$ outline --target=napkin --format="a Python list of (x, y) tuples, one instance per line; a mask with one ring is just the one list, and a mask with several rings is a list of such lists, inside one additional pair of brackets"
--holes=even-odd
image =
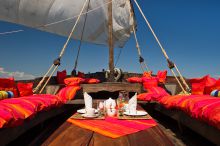
[(135, 94), (128, 102), (128, 108), (130, 109), (131, 108), (135, 108), (136, 110), (137, 106), (137, 93), (135, 93)]
[(92, 108), (92, 97), (86, 92), (85, 91), (84, 95), (85, 109), (90, 108)]

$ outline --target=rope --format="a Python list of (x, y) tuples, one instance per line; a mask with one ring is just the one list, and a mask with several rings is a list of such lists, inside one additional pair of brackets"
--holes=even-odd
[[(78, 17), (80, 15), (75, 15), (75, 16), (64, 19), (50, 23), (49, 23), (42, 25), (36, 26), (38, 27), (33, 27), (33, 29), (36, 29), (50, 26), (61, 23), (67, 21), (72, 20)], [(97, 7), (88, 11), (89, 12), (82, 13), (82, 15), (83, 15), (94, 12), (95, 11), (99, 9), (100, 9), (106, 5), (107, 5), (112, 2), (116, 0), (112, 0), (112, 1), (104, 3), (104, 4)], [(5, 32), (1, 32), (0, 35), (5, 35), (10, 34), (17, 33), (25, 31), (24, 29), (21, 29), (17, 30), (9, 31)]]
[[(143, 12), (136, 0), (134, 0), (134, 1), (143, 17), (148, 26), (151, 31), (151, 32), (156, 40), (161, 49), (161, 50), (163, 53), (166, 59), (169, 60), (169, 58), (165, 50), (161, 44), (158, 38), (155, 33), (146, 17)], [(179, 74), (180, 78), (185, 86), (188, 88), (189, 88), (189, 87), (185, 81), (181, 74), (177, 68), (175, 64), (174, 66), (175, 68)], [(171, 71), (179, 84), (183, 90), (183, 92), (186, 92), (183, 87), (181, 83), (177, 77), (176, 76), (175, 72), (170, 68)]]
[[(60, 53), (59, 57), (56, 61), (58, 60), (59, 61), (62, 57), (64, 53), (68, 43), (69, 43), (69, 42), (74, 30), (75, 30), (76, 26), (78, 23), (84, 9), (88, 0), (86, 0), (83, 6), (81, 12), (80, 10), (80, 14), (77, 19), (69, 35), (67, 40), (64, 45)], [(60, 64), (59, 63), (55, 65), (55, 62), (50, 68), (46, 74), (45, 74), (43, 79), (41, 80), (37, 86), (39, 88), (42, 84), (44, 81), (46, 77), (49, 73), (53, 67), (55, 67), (54, 69), (45, 83), (40, 91), (40, 93), (42, 92), (48, 83), (54, 73), (57, 69)], [(35, 90), (35, 92), (37, 91), (39, 90)]]
[(115, 67), (116, 67), (120, 58), (123, 48), (120, 48), (120, 50), (115, 63)]
[[(149, 68), (142, 57), (141, 51), (137, 37), (136, 33), (135, 24), (133, 23), (132, 27), (134, 34), (135, 41), (136, 43), (136, 47), (138, 52), (140, 65), (143, 72), (145, 71), (145, 68), (148, 72), (149, 70)], [(131, 9), (130, 13), (131, 17), (132, 17), (134, 22), (135, 22), (134, 15), (133, 11)], [(130, 2), (130, 6), (133, 8), (131, 4), (131, 0)]]
[[(78, 48), (76, 60), (75, 61), (74, 70), (76, 70), (78, 64), (78, 60), (81, 47), (82, 43), (83, 35), (84, 37), (84, 32), (86, 24), (87, 17), (87, 13), (86, 13), (84, 22), (82, 30), (81, 38), (80, 39), (80, 43)], [(87, 12), (88, 12), (90, 3), (90, 0), (89, 0), (87, 8)]]
[(47, 72), (41, 80), (33, 91), (35, 94), (37, 92), (42, 84), (46, 77), (54, 66), (54, 65), (53, 63)]
[(44, 89), (50, 80), (55, 71), (58, 69), (58, 65), (57, 67), (56, 65), (54, 69), (47, 80), (41, 89), (39, 93), (41, 94)]

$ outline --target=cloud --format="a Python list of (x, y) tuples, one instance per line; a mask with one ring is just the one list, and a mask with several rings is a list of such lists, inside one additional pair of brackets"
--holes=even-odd
[(2, 67), (0, 67), (0, 77), (6, 78), (9, 77), (13, 77), (17, 80), (27, 80), (36, 78), (34, 75), (28, 74), (27, 73), (18, 71), (12, 72), (4, 71), (6, 70)]

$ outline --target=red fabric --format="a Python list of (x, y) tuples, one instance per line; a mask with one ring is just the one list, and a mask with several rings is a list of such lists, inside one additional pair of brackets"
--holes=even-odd
[(206, 75), (206, 76), (199, 78), (190, 79), (190, 81), (192, 85), (192, 94), (201, 94), (199, 95), (205, 94), (210, 95), (211, 91), (213, 90), (216, 83), (216, 79), (215, 79), (211, 77), (209, 76), (211, 75)]
[(84, 83), (91, 84), (95, 84), (100, 83), (100, 80), (99, 79), (91, 78), (86, 78), (84, 82)]
[(14, 78), (0, 78), (0, 90), (7, 91), (12, 91), (14, 95), (14, 97), (18, 97), (18, 92), (15, 81), (14, 82)]
[[(220, 79), (216, 80), (214, 84), (212, 84), (209, 86), (205, 87), (205, 94), (210, 95), (210, 93), (214, 90), (220, 90)], [(213, 81), (214, 81), (214, 80), (213, 79)]]
[(64, 79), (66, 78), (67, 74), (66, 70), (62, 70), (64, 71), (59, 72), (61, 71), (57, 71), (57, 77), (56, 77), (58, 84), (64, 84)]
[(138, 100), (147, 101), (151, 101), (152, 99), (153, 93), (142, 93), (138, 95), (137, 98)]
[(147, 78), (151, 78), (152, 76), (152, 71), (147, 71), (143, 73), (143, 77)]
[(58, 95), (60, 99), (64, 102), (66, 102), (68, 100), (72, 100), (75, 96), (78, 90), (82, 89), (81, 88), (80, 86), (68, 86), (63, 88), (57, 93), (57, 97)]
[(166, 90), (160, 87), (150, 87), (152, 88), (148, 88), (148, 92), (152, 94), (152, 98), (151, 96), (152, 100), (159, 101), (160, 99), (161, 98), (165, 96), (169, 96), (171, 95), (167, 93)]
[(26, 96), (33, 95), (33, 90), (32, 92), (33, 87), (33, 83), (26, 83), (18, 82), (17, 85), (17, 89), (18, 87), (19, 94), (21, 97)]
[(68, 78), (64, 79), (64, 81), (65, 85), (70, 86), (78, 86), (85, 81), (85, 79), (78, 77), (70, 77), (72, 78)]
[(60, 99), (61, 98), (55, 95), (45, 94), (37, 94), (35, 95), (22, 97), (22, 99), (25, 99), (36, 105), (37, 105), (37, 110), (38, 112), (44, 110), (48, 110), (48, 109), (62, 105), (64, 103), (66, 103)]
[(165, 84), (167, 75), (167, 70), (163, 70), (165, 71), (158, 71), (157, 76), (159, 83), (161, 83)]
[(153, 119), (145, 120), (119, 120), (116, 118), (112, 118), (108, 117), (104, 119), (106, 120), (77, 120), (69, 118), (67, 121), (73, 124), (83, 128), (88, 129), (92, 131), (96, 132), (105, 136), (107, 136), (113, 138), (119, 138), (119, 137), (134, 133), (138, 132), (139, 131), (147, 129), (157, 125), (157, 124)]
[(143, 77), (142, 79), (144, 88), (146, 90), (152, 87), (157, 87), (158, 85), (158, 79), (155, 77), (147, 78)]
[(166, 96), (160, 99), (162, 100), (158, 101), (167, 108), (174, 108), (179, 109), (189, 114), (191, 117), (202, 120), (213, 126), (218, 127), (216, 128), (220, 129), (220, 98), (210, 97), (212, 96), (206, 95), (189, 95), (191, 96), (183, 95), (178, 95), (174, 96)]
[(196, 78), (190, 79), (190, 82), (192, 86), (192, 94), (197, 95), (197, 94), (200, 95), (204, 94), (207, 78), (209, 75), (207, 75), (205, 76), (200, 78)]
[(15, 86), (15, 83), (14, 78), (0, 78), (0, 88), (11, 88)]
[(142, 83), (142, 78), (138, 77), (131, 77), (125, 80), (129, 81), (127, 82), (134, 83)]
[(204, 82), (200, 83), (192, 83), (192, 94), (195, 95), (203, 95), (204, 94), (205, 84)]
[(85, 78), (85, 74), (82, 72), (78, 71), (78, 77)]
[(3, 109), (0, 109), (0, 128), (4, 127), (4, 125), (6, 125), (12, 121), (13, 119), (13, 114), (12, 116), (11, 112), (8, 111)]
[(60, 97), (53, 95), (40, 94), (42, 95), (34, 95), (17, 98), (8, 99), (0, 101), (0, 128), (3, 127), (12, 127), (17, 126), (22, 124), (25, 119), (31, 118), (38, 112), (43, 110), (47, 110), (51, 108), (59, 106), (64, 103), (58, 98)]

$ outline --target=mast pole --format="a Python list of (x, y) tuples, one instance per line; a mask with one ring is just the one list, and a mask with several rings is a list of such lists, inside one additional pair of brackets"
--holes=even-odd
[(110, 73), (108, 81), (111, 82), (115, 81), (114, 80), (114, 53), (113, 38), (113, 27), (112, 12), (112, 0), (108, 0), (109, 4), (108, 5), (108, 36), (109, 52), (109, 67)]

